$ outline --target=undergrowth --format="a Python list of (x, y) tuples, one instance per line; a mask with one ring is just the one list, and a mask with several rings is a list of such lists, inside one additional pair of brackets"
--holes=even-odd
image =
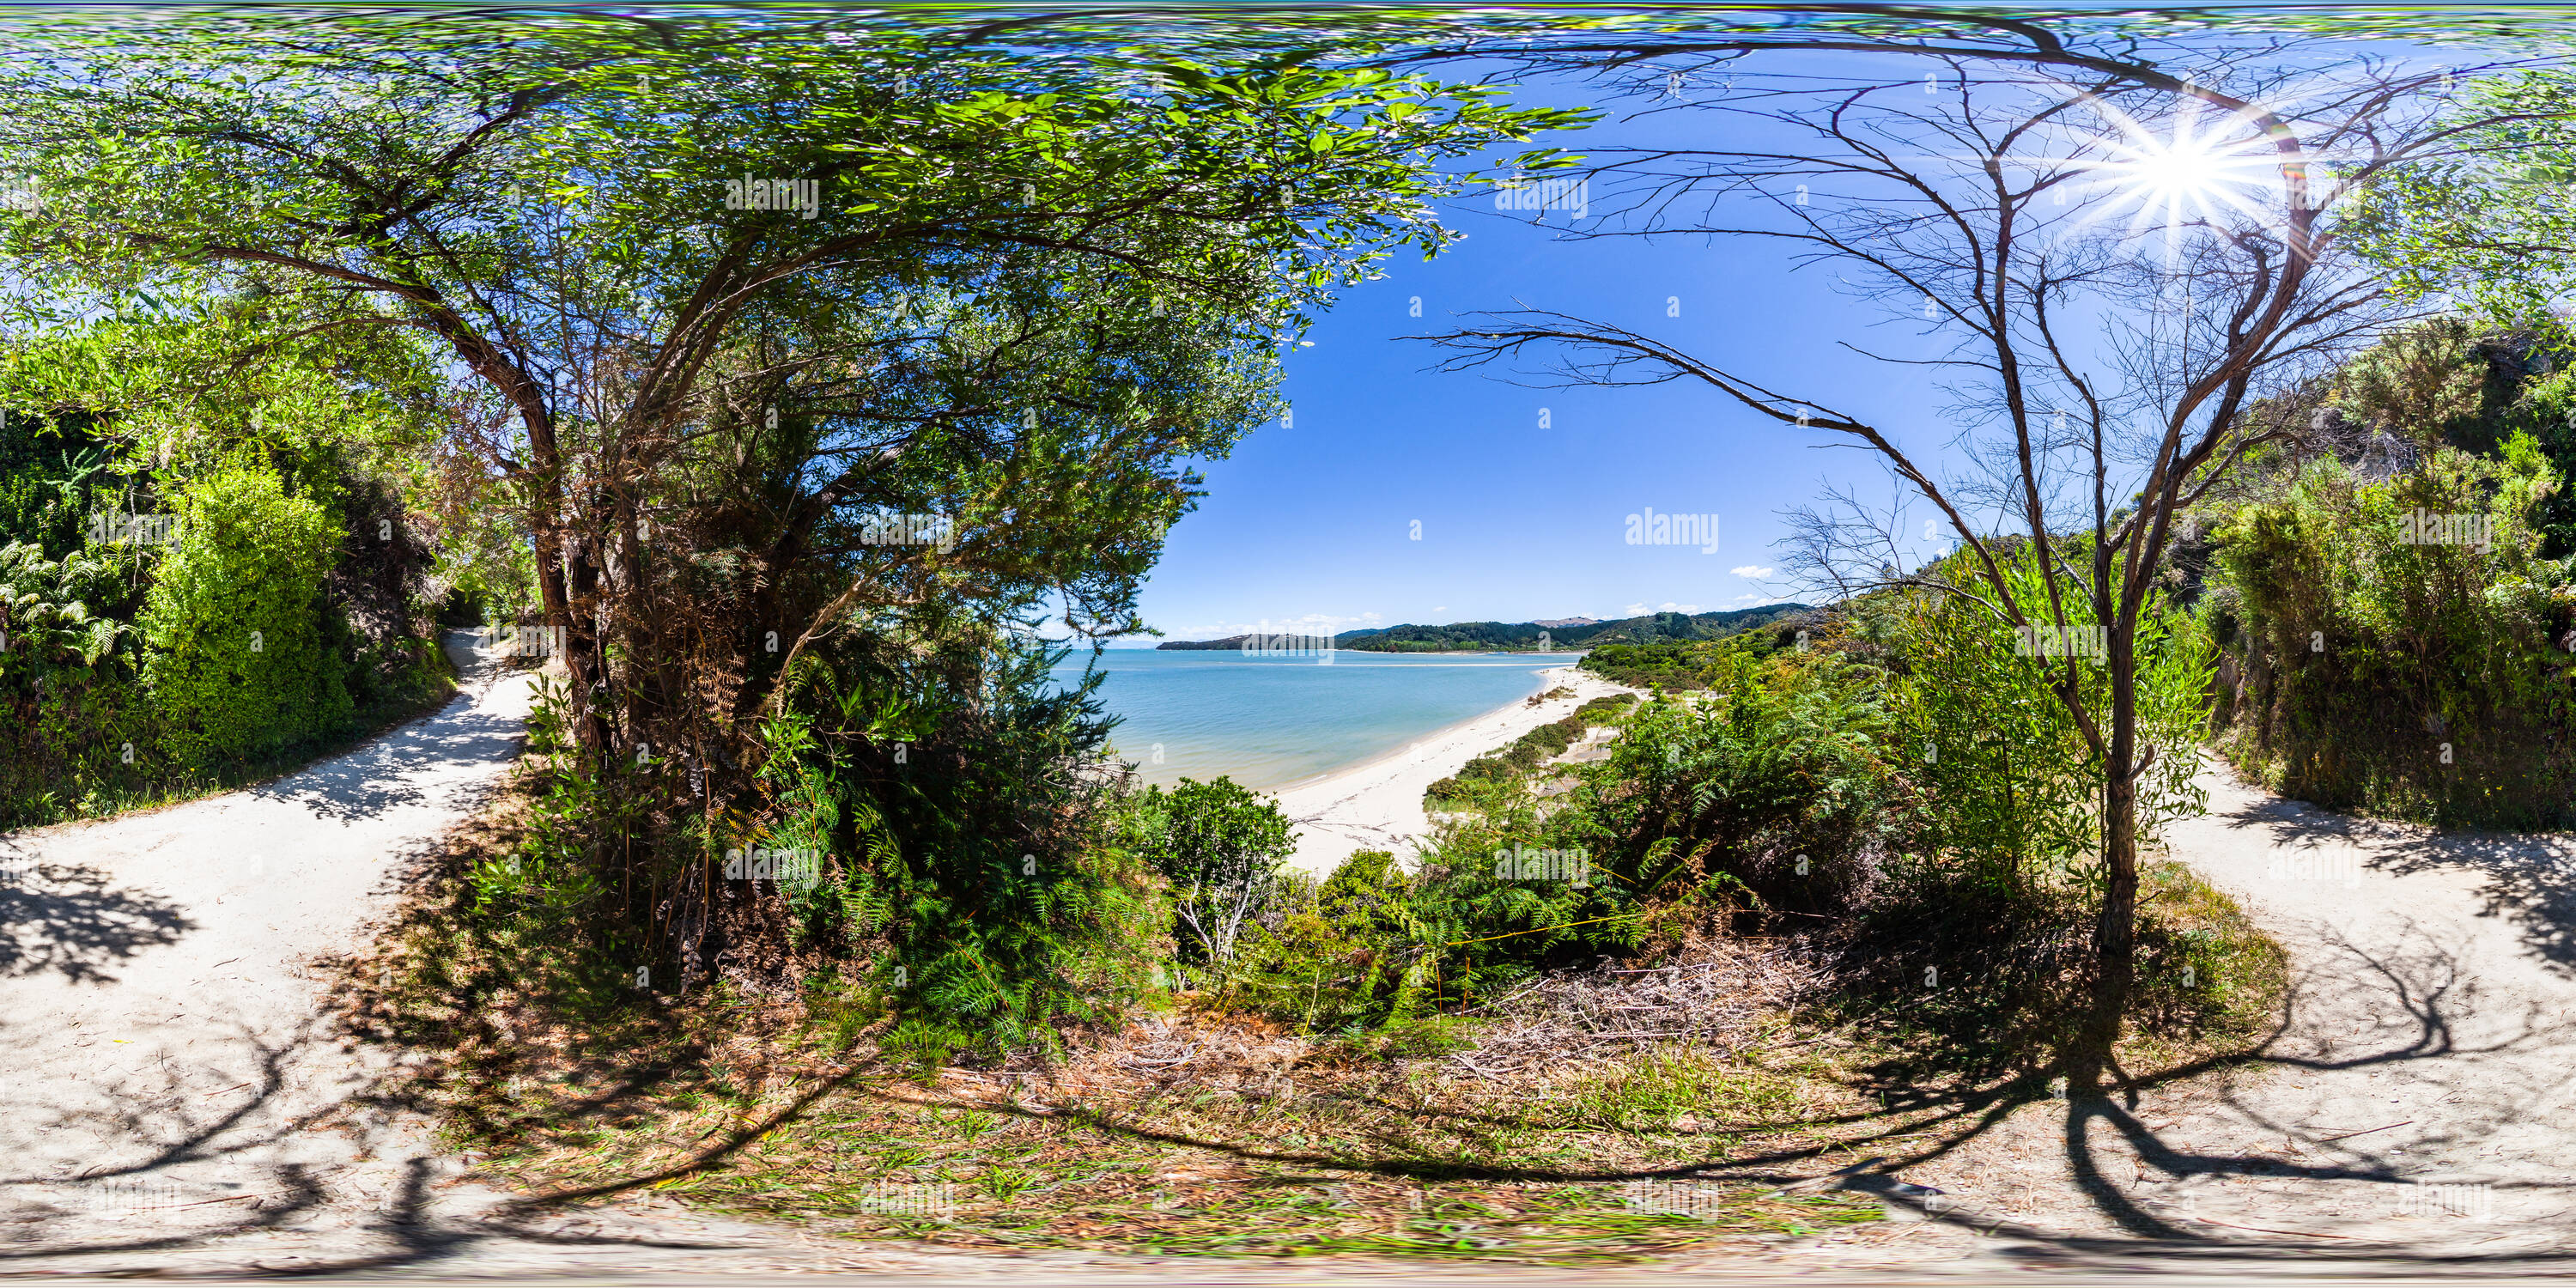
[[(1861, 1194), (1789, 1192), (1783, 1186), (1870, 1161), (1889, 1171), (1969, 1136), (1995, 1109), (2046, 1094), (2010, 1071), (1978, 1075), (1937, 1068), (1967, 1015), (1856, 1009), (1857, 991), (1765, 1020), (1765, 1039), (1732, 1052), (1690, 1043), (1640, 1044), (1522, 1076), (1474, 1071), (1486, 1018), (1433, 1013), (1356, 1031), (1301, 1033), (1208, 996), (1156, 994), (1122, 1027), (1079, 1031), (1056, 1063), (921, 1070), (886, 1050), (890, 999), (827, 974), (796, 995), (752, 996), (721, 986), (681, 999), (651, 996), (578, 940), (471, 913), (470, 865), (526, 839), (537, 807), (525, 782), (418, 876), (421, 895), (375, 959), (354, 965), (343, 982), (353, 1029), (427, 1054), (394, 1098), (440, 1114), (451, 1143), (539, 1203), (650, 1192), (714, 1210), (845, 1233), (987, 1249), (1093, 1249), (1215, 1255), (1347, 1254), (1570, 1264), (1663, 1257), (1755, 1235), (1796, 1236), (1870, 1226), (1881, 1206)], [(2280, 991), (2279, 956), (2217, 892), (2160, 865), (2146, 897), (2140, 1021), (2123, 1066), (2144, 1077), (2237, 1054)], [(2169, 986), (2181, 964), (2197, 968), (2193, 987)]]

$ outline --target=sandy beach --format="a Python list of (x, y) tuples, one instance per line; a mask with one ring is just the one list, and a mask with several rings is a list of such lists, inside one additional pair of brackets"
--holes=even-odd
[(1565, 686), (1575, 694), (1533, 706), (1523, 699), (1428, 735), (1401, 750), (1363, 764), (1281, 790), (1277, 799), (1298, 833), (1298, 846), (1289, 866), (1317, 874), (1329, 873), (1351, 854), (1362, 849), (1386, 849), (1410, 861), (1416, 839), (1428, 836), (1431, 823), (1422, 806), (1423, 792), (1436, 780), (1453, 775), (1475, 756), (1502, 747), (1525, 732), (1567, 716), (1587, 699), (1633, 691), (1579, 671), (1570, 664), (1547, 669), (1545, 691)]

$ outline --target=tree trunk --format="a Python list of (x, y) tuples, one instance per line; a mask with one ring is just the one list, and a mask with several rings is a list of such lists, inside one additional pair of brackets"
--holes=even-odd
[(567, 569), (571, 628), (567, 636), (577, 717), (582, 726), (584, 744), (605, 754), (615, 747), (614, 729), (608, 715), (613, 695), (609, 694), (600, 635), (600, 572), (589, 537), (577, 536), (565, 544), (564, 561)]
[(2071, 1084), (2079, 1087), (2109, 1089), (2105, 1075), (2115, 1072), (2114, 1050), (2122, 1030), (2125, 1011), (2134, 976), (2135, 912), (2138, 882), (2135, 842), (2135, 789), (2132, 783), (2118, 780), (2107, 785), (2104, 859), (2108, 877), (2095, 932), (2098, 971), (2092, 1007), (2082, 1032)]
[(2116, 1073), (2115, 1052), (2134, 975), (2135, 914), (2138, 883), (2136, 840), (2136, 725), (2133, 635), (2122, 630), (2110, 640), (2112, 750), (2105, 767), (2101, 850), (2107, 878), (2094, 936), (2097, 961), (2095, 992), (2070, 1068), (2070, 1091), (2109, 1089), (2105, 1075)]
[(552, 641), (562, 650), (569, 677), (570, 729), (584, 750), (594, 756), (603, 754), (605, 744), (599, 740), (594, 722), (588, 716), (591, 685), (597, 679), (586, 647), (587, 637), (577, 623), (575, 609), (564, 577), (565, 560), (563, 544), (541, 509), (530, 517), (538, 522), (535, 531), (535, 570), (542, 608)]

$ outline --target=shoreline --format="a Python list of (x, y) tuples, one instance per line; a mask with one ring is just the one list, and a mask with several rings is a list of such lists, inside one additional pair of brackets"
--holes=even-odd
[(1328, 874), (1353, 853), (1363, 849), (1389, 849), (1408, 862), (1415, 856), (1413, 842), (1429, 835), (1431, 823), (1421, 804), (1424, 791), (1434, 782), (1453, 775), (1476, 756), (1506, 744), (1530, 730), (1562, 718), (1590, 699), (1636, 690), (1582, 673), (1570, 664), (1540, 668), (1539, 694), (1561, 687), (1574, 690), (1573, 696), (1532, 706), (1526, 696), (1429, 734), (1373, 759), (1278, 789), (1273, 794), (1297, 833), (1297, 847), (1286, 866), (1320, 876)]
[[(1566, 681), (1542, 678), (1531, 694), (1427, 732), (1399, 746), (1358, 761), (1276, 787), (1254, 789), (1284, 799), (1288, 794), (1308, 792), (1384, 767), (1389, 763), (1422, 754), (1424, 748), (1447, 741), (1481, 722), (1489, 721), (1504, 711), (1525, 708), (1530, 697), (1564, 685)], [(1560, 669), (1571, 672), (1572, 668), (1541, 668), (1539, 673), (1543, 678)]]

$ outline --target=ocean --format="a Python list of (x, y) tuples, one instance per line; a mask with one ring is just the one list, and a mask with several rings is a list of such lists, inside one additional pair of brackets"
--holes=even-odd
[[(1143, 781), (1167, 785), (1185, 777), (1206, 781), (1225, 775), (1250, 788), (1273, 791), (1379, 757), (1428, 734), (1540, 692), (1542, 669), (1570, 665), (1579, 654), (1397, 654), (1337, 651), (1328, 666), (1313, 656), (1248, 656), (1238, 651), (1108, 649), (1095, 662), (1107, 676), (1099, 692), (1109, 711), (1123, 719), (1111, 736), (1120, 758), (1136, 763)], [(1093, 661), (1087, 650), (1077, 650), (1058, 671), (1069, 684)]]

